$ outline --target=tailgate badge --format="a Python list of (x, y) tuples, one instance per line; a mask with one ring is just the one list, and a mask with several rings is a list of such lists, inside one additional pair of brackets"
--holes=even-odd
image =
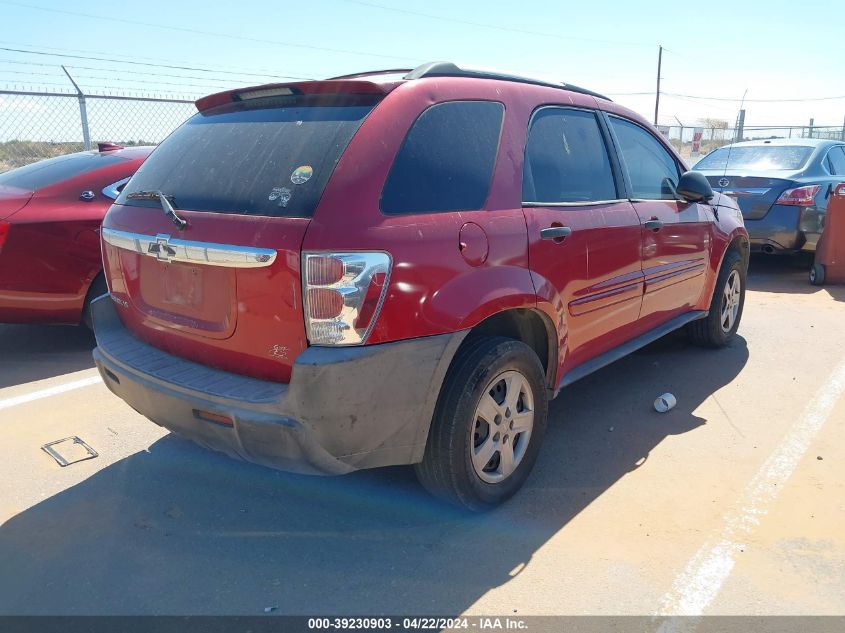
[(155, 242), (150, 243), (148, 247), (148, 253), (155, 256), (158, 261), (165, 262), (170, 262), (172, 257), (176, 256), (176, 250), (169, 245), (170, 236), (166, 234), (158, 234), (155, 238)]
[(288, 357), (289, 347), (282, 345), (275, 344), (277, 345), (273, 345), (270, 351), (270, 356), (281, 359), (287, 359)]
[(718, 186), (723, 188), (729, 186), (730, 182), (728, 178), (722, 177), (718, 182)]

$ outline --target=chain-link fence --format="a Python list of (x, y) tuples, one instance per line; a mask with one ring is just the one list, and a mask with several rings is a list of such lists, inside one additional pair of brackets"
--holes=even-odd
[(93, 95), (79, 96), (74, 94), (0, 91), (0, 172), (57, 155), (94, 148), (98, 142), (111, 142), (123, 145), (140, 145), (157, 144), (196, 111), (193, 101), (151, 98)]
[(803, 126), (745, 126), (738, 129), (734, 127), (711, 128), (691, 126), (657, 126), (660, 131), (683, 157), (693, 162), (698, 158), (724, 145), (739, 141), (769, 139), (812, 138), (845, 141), (845, 125), (827, 126), (807, 125)]
[[(95, 147), (97, 142), (112, 142), (124, 145), (156, 144), (196, 111), (193, 101), (154, 98), (9, 91), (0, 91), (0, 172), (53, 156)], [(773, 138), (816, 138), (845, 140), (845, 125), (831, 126), (802, 125), (796, 126), (742, 127), (738, 130), (731, 127), (657, 126), (683, 156), (692, 162), (717, 148), (734, 141)]]

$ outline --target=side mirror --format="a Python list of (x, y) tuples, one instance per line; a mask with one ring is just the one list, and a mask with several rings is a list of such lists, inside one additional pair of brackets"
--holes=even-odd
[(688, 202), (701, 202), (708, 201), (713, 198), (714, 193), (709, 183), (704, 175), (699, 172), (693, 171), (687, 171), (680, 178), (676, 190), (681, 197)]

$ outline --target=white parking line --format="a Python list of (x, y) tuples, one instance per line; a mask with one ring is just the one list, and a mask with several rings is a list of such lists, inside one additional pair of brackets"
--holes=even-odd
[(78, 380), (26, 394), (2, 400), (0, 400), (0, 410), (2, 410), (33, 401), (63, 393), (99, 383), (101, 379), (99, 375)]
[[(814, 439), (825, 423), (845, 389), (845, 359), (843, 359), (815, 395), (800, 417), (748, 485), (742, 497), (739, 511), (728, 515), (721, 533), (718, 538), (705, 544), (690, 560), (684, 570), (676, 579), (671, 590), (663, 597), (657, 615), (666, 616), (677, 615), (700, 616), (715, 598), (734, 567), (736, 554), (745, 548), (744, 539), (751, 534), (778, 495)], [(666, 620), (659, 630), (663, 633), (676, 630), (684, 622), (676, 620)]]

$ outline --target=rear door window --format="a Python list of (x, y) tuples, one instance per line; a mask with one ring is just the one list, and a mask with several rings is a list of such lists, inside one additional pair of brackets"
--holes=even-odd
[(0, 185), (31, 191), (35, 191), (92, 171), (113, 165), (126, 160), (113, 154), (94, 152), (84, 152), (59, 156), (34, 163), (9, 171), (0, 174)]
[(643, 128), (633, 123), (611, 115), (609, 119), (619, 144), (621, 154), (629, 176), (631, 187), (631, 197), (635, 199), (663, 199), (672, 200), (676, 199), (675, 191), (679, 178), (678, 166), (671, 154), (654, 136)]
[(532, 119), (525, 154), (523, 184), (523, 201), (533, 203), (571, 203), (613, 200), (617, 198), (617, 192), (605, 142), (594, 113), (587, 111), (550, 107), (538, 111)]
[(129, 197), (133, 192), (159, 191), (171, 196), (176, 209), (260, 216), (311, 217), (336, 165), (353, 136), (377, 102), (377, 97), (308, 95), (294, 95), (253, 99), (226, 105), (196, 114), (166, 139), (141, 166), (117, 199), (120, 204), (153, 206), (159, 203)]
[(495, 163), (505, 107), (501, 103), (484, 101), (456, 101), (436, 104), (423, 112), (408, 132), (390, 170), (382, 193), (381, 210), (386, 214), (419, 213), (481, 209), (487, 199)]

